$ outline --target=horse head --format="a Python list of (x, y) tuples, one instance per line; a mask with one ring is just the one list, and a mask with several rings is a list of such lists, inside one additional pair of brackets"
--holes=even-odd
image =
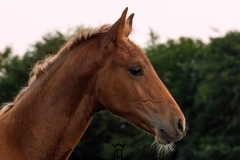
[(97, 74), (98, 77), (96, 85), (96, 92), (100, 105), (115, 115), (122, 117), (147, 132), (154, 136), (157, 142), (164, 145), (171, 144), (179, 140), (184, 136), (185, 130), (185, 118), (178, 105), (169, 92), (163, 83), (159, 78), (147, 57), (139, 47), (131, 41), (128, 37), (132, 30), (133, 14), (132, 14), (126, 19), (127, 12), (127, 8), (126, 8), (119, 19), (114, 23), (107, 33), (103, 34), (100, 39), (100, 48), (104, 58), (104, 65)]

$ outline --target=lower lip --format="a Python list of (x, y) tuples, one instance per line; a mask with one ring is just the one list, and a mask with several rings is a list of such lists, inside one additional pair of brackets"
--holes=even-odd
[(161, 137), (163, 137), (163, 138), (168, 144), (172, 142), (172, 139), (162, 130), (160, 130)]

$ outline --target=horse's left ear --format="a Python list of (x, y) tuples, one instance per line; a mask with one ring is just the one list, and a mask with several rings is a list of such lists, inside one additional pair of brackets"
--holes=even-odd
[(126, 17), (128, 8), (126, 8), (123, 12), (120, 18), (115, 22), (107, 33), (103, 35), (103, 37), (101, 39), (101, 47), (104, 48), (111, 42), (115, 43), (119, 40), (126, 38), (130, 33), (132, 29), (132, 21), (134, 14), (131, 14), (126, 21)]
[(132, 30), (132, 25), (134, 14), (133, 12), (127, 19), (126, 21), (125, 32), (126, 36), (128, 37)]

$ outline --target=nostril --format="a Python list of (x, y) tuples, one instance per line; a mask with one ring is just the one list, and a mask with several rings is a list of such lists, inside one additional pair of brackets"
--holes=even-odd
[(178, 128), (180, 132), (183, 132), (183, 123), (181, 119), (179, 119), (178, 122)]

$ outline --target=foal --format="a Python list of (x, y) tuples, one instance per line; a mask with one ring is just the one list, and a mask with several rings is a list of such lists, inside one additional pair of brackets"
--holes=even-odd
[(63, 160), (67, 159), (87, 128), (95, 113), (101, 110), (107, 110), (114, 114), (124, 118), (153, 136), (159, 144), (171, 146), (172, 143), (178, 141), (183, 137), (185, 129), (185, 118), (179, 107), (155, 72), (151, 64), (141, 49), (128, 39), (128, 35), (131, 34), (133, 13), (126, 20), (127, 8), (126, 8), (119, 19), (111, 26), (105, 25), (95, 30), (81, 31), (66, 43), (56, 55), (48, 58), (34, 67), (27, 87), (22, 90), (17, 96), (14, 101), (3, 108), (0, 112), (0, 159), (9, 160), (59, 160)]

